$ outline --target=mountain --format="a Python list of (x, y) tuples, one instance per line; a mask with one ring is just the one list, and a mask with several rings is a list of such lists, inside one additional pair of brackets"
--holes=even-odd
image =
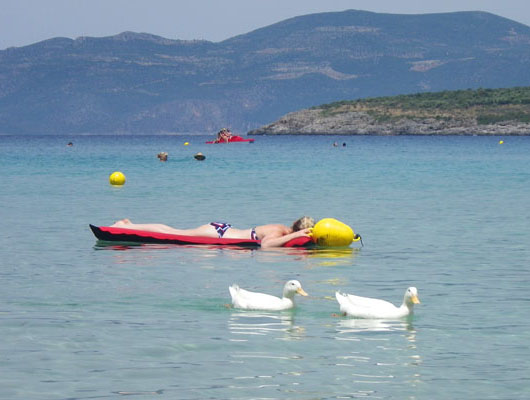
[(489, 13), (477, 12), (413, 15), (394, 15), (351, 10), (342, 12), (313, 14), (290, 19), (220, 42), (171, 40), (149, 34), (126, 32), (110, 37), (55, 38), (27, 46), (0, 51), (0, 133), (25, 134), (58, 133), (129, 133), (212, 132), (227, 125), (237, 132), (251, 130), (275, 120), (289, 112), (340, 100), (423, 92), (475, 88), (498, 88), (530, 85), (530, 27)]
[(271, 124), (249, 132), (250, 135), (312, 134), (393, 135), (530, 135), (530, 87), (517, 87), (505, 89), (487, 89), (448, 91), (429, 93), (423, 93), (335, 102), (290, 113)]

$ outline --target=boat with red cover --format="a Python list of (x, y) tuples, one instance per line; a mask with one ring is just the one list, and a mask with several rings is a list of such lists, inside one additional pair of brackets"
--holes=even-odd
[[(245, 142), (252, 143), (256, 140), (252, 138), (248, 139), (246, 139), (240, 136), (236, 135), (233, 135), (235, 136), (231, 136), (228, 140), (228, 144), (229, 143), (238, 142)], [(226, 141), (217, 141), (213, 140), (215, 141), (208, 141), (205, 143), (209, 144), (226, 143), (227, 143)]]

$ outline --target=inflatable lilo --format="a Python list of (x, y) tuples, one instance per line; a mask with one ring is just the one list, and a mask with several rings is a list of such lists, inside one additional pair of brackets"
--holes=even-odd
[[(179, 234), (155, 232), (145, 230), (111, 226), (101, 227), (90, 225), (91, 230), (99, 240), (110, 241), (145, 243), (184, 244), (185, 245), (225, 245), (243, 247), (256, 248), (261, 247), (261, 241), (256, 238), (239, 239), (220, 237), (194, 236)], [(313, 227), (311, 237), (304, 236), (291, 239), (281, 247), (342, 247), (349, 246), (353, 241), (357, 241), (361, 239), (359, 235), (355, 235), (352, 229), (347, 225), (335, 219), (327, 218), (320, 221)]]
[[(173, 234), (122, 228), (118, 227), (110, 227), (89, 225), (96, 238), (103, 241), (118, 242), (147, 243), (172, 244), (185, 245), (214, 245), (249, 248), (259, 248), (261, 245), (260, 240), (248, 239), (215, 238), (203, 236), (193, 236)], [(313, 247), (314, 244), (311, 237), (300, 237), (291, 240), (283, 245), (283, 247)]]

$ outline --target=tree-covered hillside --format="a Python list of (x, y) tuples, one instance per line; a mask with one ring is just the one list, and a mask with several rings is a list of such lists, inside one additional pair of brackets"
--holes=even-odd
[(530, 123), (530, 87), (517, 87), (515, 88), (464, 90), (421, 93), (388, 97), (370, 98), (351, 101), (343, 101), (322, 105), (314, 108), (322, 110), (322, 116), (354, 111), (363, 111), (381, 121), (388, 121), (395, 120), (405, 117), (412, 119), (437, 118), (438, 119), (475, 118), (479, 124), (489, 124), (504, 121), (510, 121)]
[(377, 135), (530, 135), (530, 87), (517, 87), (502, 89), (485, 89), (432, 92), (334, 102), (287, 114), (275, 122), (249, 132), (249, 134), (332, 134)]

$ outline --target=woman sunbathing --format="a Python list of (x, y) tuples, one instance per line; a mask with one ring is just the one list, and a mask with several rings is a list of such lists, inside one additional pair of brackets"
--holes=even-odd
[(133, 223), (128, 219), (123, 219), (113, 224), (112, 227), (131, 229), (162, 233), (191, 236), (199, 236), (217, 238), (245, 239), (260, 240), (262, 248), (273, 247), (280, 247), (289, 241), (297, 237), (310, 236), (314, 221), (311, 217), (304, 216), (294, 222), (291, 228), (281, 224), (270, 224), (257, 226), (253, 228), (243, 229), (238, 229), (227, 223), (214, 222), (190, 229), (178, 229), (162, 224), (137, 224)]

